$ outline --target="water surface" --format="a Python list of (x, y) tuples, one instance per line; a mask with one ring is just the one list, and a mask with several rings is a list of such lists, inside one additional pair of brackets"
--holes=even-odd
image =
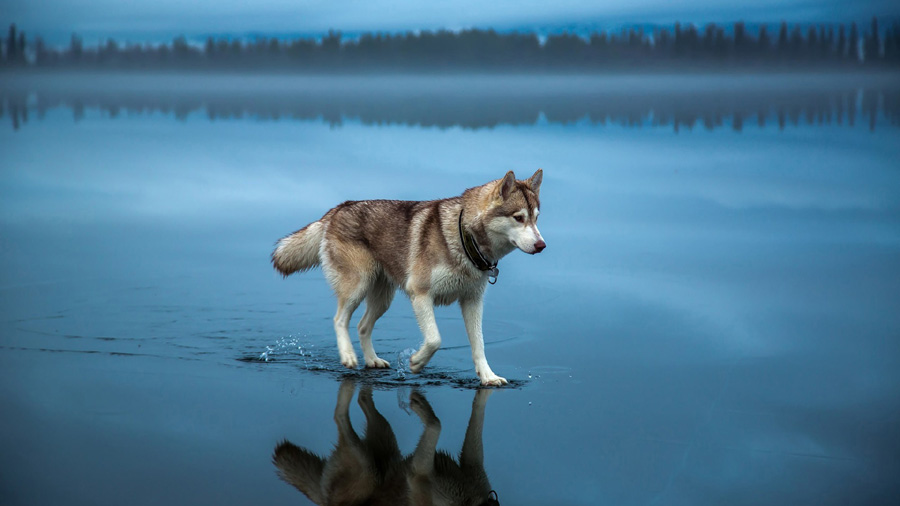
[[(302, 493), (280, 479), (271, 456), (281, 441), (327, 456), (339, 439), (334, 416), (342, 383), (353, 396), (347, 411), (360, 436), (367, 427), (359, 392), (372, 390), (372, 404), (386, 420), (402, 454), (414, 453), (423, 432), (418, 394), (441, 422), (437, 448), (456, 456), (463, 447), (477, 397), (467, 338), (456, 306), (437, 310), (444, 344), (423, 375), (340, 369), (331, 323), (335, 302), (319, 270), (282, 280), (267, 262), (274, 241), (347, 199), (388, 198), (421, 200), (448, 197), (514, 170), (522, 178), (543, 167), (541, 230), (549, 246), (540, 256), (513, 253), (502, 261), (499, 282), (489, 288), (485, 305), (486, 351), (493, 370), (515, 382), (484, 401), (484, 471), (502, 504), (835, 504), (880, 502), (897, 495), (900, 407), (900, 317), (895, 309), (900, 281), (900, 138), (897, 77), (531, 78), (361, 78), (126, 76), (19, 77), (0, 76), (3, 111), (0, 128), (0, 397), (5, 409), (0, 421), (0, 496), (5, 504), (311, 504)], [(394, 363), (421, 339), (407, 299), (401, 295), (374, 329), (375, 350)]]

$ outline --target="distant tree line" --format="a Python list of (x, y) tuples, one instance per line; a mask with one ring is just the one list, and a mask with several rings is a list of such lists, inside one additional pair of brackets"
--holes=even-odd
[(598, 31), (586, 37), (570, 33), (550, 35), (543, 40), (533, 33), (499, 33), (493, 30), (432, 31), (398, 33), (368, 33), (348, 40), (335, 30), (320, 38), (299, 38), (292, 40), (260, 37), (251, 41), (229, 38), (208, 38), (204, 44), (191, 44), (183, 35), (163, 44), (123, 44), (112, 39), (95, 46), (86, 46), (81, 37), (73, 34), (69, 46), (62, 48), (49, 47), (39, 36), (30, 41), (12, 24), (0, 50), (0, 63), (7, 68), (133, 69), (235, 69), (348, 70), (419, 69), (442, 70), (536, 70), (547, 69), (598, 70), (624, 68), (747, 67), (833, 67), (837, 66), (896, 67), (900, 62), (900, 24), (896, 23), (882, 32), (874, 17), (868, 30), (862, 34), (855, 24), (792, 26), (784, 22), (772, 32), (763, 24), (756, 33), (750, 33), (743, 22), (736, 22), (730, 31), (717, 24), (697, 25), (676, 23), (672, 29), (655, 29), (648, 33), (636, 27), (617, 32)]

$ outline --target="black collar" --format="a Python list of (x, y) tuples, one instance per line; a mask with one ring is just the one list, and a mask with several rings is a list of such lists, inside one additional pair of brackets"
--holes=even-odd
[(459, 216), (458, 225), (460, 237), (464, 252), (470, 261), (480, 270), (488, 273), (490, 283), (495, 284), (499, 273), (497, 266), (497, 262), (490, 263), (485, 257), (478, 246), (474, 236), (463, 229), (462, 220), (463, 210), (461, 209)]

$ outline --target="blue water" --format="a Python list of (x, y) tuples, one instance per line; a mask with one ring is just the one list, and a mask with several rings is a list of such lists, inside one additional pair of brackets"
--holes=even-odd
[[(494, 371), (514, 382), (485, 401), (483, 467), (502, 504), (873, 504), (897, 496), (900, 446), (900, 169), (899, 80), (894, 76), (777, 78), (418, 78), (40, 77), (0, 76), (0, 403), (0, 499), (5, 504), (311, 504), (302, 493), (280, 479), (271, 454), (282, 440), (325, 456), (338, 441), (334, 418), (340, 384), (355, 392), (348, 412), (360, 436), (367, 426), (356, 396), (369, 388), (403, 455), (414, 451), (424, 428), (409, 399), (419, 391), (442, 424), (437, 447), (457, 456), (463, 445), (477, 384), (458, 307), (436, 312), (444, 344), (423, 375), (341, 369), (331, 328), (335, 302), (319, 270), (281, 280), (268, 263), (274, 240), (316, 219), (342, 200), (371, 198), (426, 199), (448, 197), (514, 170), (522, 178), (544, 168), (540, 226), (548, 248), (536, 257), (514, 252), (500, 263), (500, 281), (488, 289), (485, 307), (486, 354)], [(376, 351), (395, 365), (421, 338), (407, 299), (400, 295), (373, 331)]]

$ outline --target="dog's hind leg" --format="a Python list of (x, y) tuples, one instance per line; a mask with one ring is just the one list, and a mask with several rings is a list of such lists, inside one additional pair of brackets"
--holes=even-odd
[(318, 504), (363, 504), (371, 501), (375, 488), (376, 478), (373, 473), (371, 462), (363, 444), (352, 425), (349, 414), (349, 408), (355, 388), (354, 380), (345, 379), (340, 386), (334, 416), (338, 432), (338, 441), (324, 469), (322, 482), (326, 501)]
[(371, 464), (376, 470), (376, 474), (383, 476), (390, 472), (389, 468), (402, 460), (402, 456), (394, 433), (388, 421), (380, 413), (375, 406), (372, 394), (372, 387), (370, 385), (361, 387), (358, 398), (358, 403), (366, 418), (366, 426), (363, 444), (366, 450), (371, 457)]
[(375, 262), (371, 255), (364, 249), (352, 244), (334, 244), (329, 241), (326, 248), (327, 254), (323, 262), (323, 269), (338, 298), (338, 305), (334, 320), (334, 326), (341, 363), (348, 368), (357, 368), (358, 360), (349, 335), (349, 323), (353, 313), (358, 307), (369, 291), (375, 278)]
[(342, 365), (352, 369), (357, 367), (358, 363), (358, 359), (352, 345), (349, 333), (349, 322), (355, 309), (359, 306), (365, 294), (363, 293), (354, 293), (349, 297), (338, 296), (338, 305), (336, 313), (334, 317), (334, 329), (336, 334), (337, 344)]
[(366, 300), (366, 310), (358, 325), (359, 338), (364, 357), (366, 367), (373, 368), (386, 368), (390, 366), (389, 362), (378, 357), (375, 352), (371, 337), (375, 322), (384, 314), (391, 304), (396, 288), (386, 279), (380, 277), (373, 284), (368, 293)]
[(360, 440), (353, 428), (350, 420), (349, 409), (356, 385), (353, 379), (344, 379), (339, 388), (337, 400), (334, 413), (334, 419), (338, 429), (338, 438), (339, 444), (349, 443), (355, 446), (360, 446)]

